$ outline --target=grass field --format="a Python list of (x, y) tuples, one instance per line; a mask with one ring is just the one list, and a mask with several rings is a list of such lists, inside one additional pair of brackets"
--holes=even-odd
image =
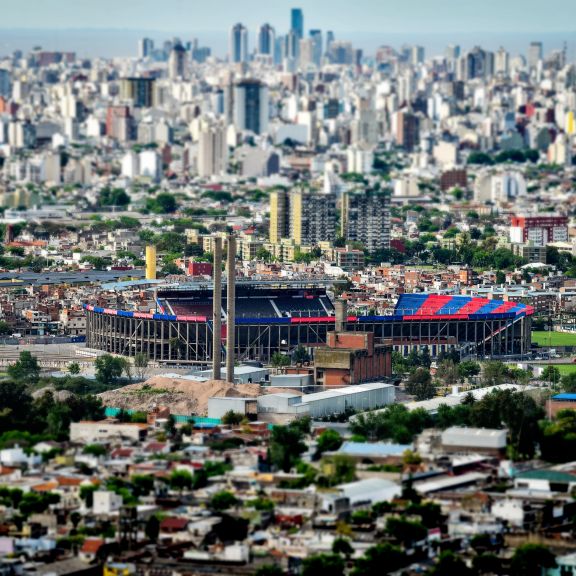
[(534, 331), (531, 334), (533, 343), (537, 343), (541, 346), (549, 346), (553, 347), (558, 346), (576, 346), (576, 334), (556, 332)]
[(555, 367), (559, 369), (561, 375), (564, 376), (572, 373), (576, 373), (576, 364), (561, 365), (557, 365), (553, 364), (554, 368)]

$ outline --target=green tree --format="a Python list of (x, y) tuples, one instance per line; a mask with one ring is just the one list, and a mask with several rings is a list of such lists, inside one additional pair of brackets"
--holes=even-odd
[(303, 435), (301, 431), (291, 426), (275, 426), (272, 431), (269, 446), (270, 462), (275, 466), (285, 472), (289, 472), (294, 465), (298, 462), (300, 454), (306, 451), (306, 445), (303, 440)]
[(172, 489), (177, 490), (181, 492), (185, 490), (191, 490), (193, 483), (193, 477), (191, 473), (185, 470), (175, 470), (170, 477), (170, 485)]
[(85, 445), (82, 451), (83, 454), (90, 455), (98, 457), (106, 455), (108, 451), (106, 446), (99, 444), (89, 444)]
[(451, 360), (445, 360), (439, 364), (435, 375), (438, 380), (443, 384), (450, 386), (455, 384), (459, 381), (460, 377), (459, 367)]
[(67, 368), (69, 373), (74, 376), (79, 374), (81, 370), (78, 362), (71, 362), (68, 366)]
[(542, 380), (547, 381), (554, 385), (559, 383), (561, 379), (561, 375), (560, 370), (556, 367), (551, 365), (547, 365), (542, 372), (541, 377)]
[(430, 572), (431, 575), (436, 576), (473, 576), (473, 571), (467, 567), (464, 561), (451, 551), (444, 551), (446, 552), (441, 552), (435, 565)]
[(481, 367), (479, 363), (474, 361), (463, 361), (458, 366), (458, 370), (461, 378), (470, 378), (477, 375), (481, 373)]
[(138, 497), (149, 495), (150, 493), (154, 491), (155, 481), (153, 476), (148, 474), (138, 474), (134, 475), (130, 478), (130, 482), (132, 486), (134, 495)]
[(542, 545), (529, 543), (519, 546), (516, 550), (512, 558), (511, 567), (511, 574), (514, 576), (541, 576), (543, 569), (552, 568), (556, 567), (556, 562), (554, 554), (546, 547)]
[(482, 378), (485, 385), (495, 385), (500, 384), (504, 382), (508, 374), (506, 365), (500, 361), (490, 361), (483, 364)]
[(302, 576), (344, 576), (345, 566), (343, 558), (338, 554), (316, 554), (304, 559), (302, 565)]
[(216, 493), (212, 497), (209, 505), (212, 510), (219, 512), (221, 512), (233, 507), (238, 506), (240, 502), (231, 492), (225, 490)]
[(299, 345), (295, 350), (293, 354), (293, 360), (295, 364), (304, 364), (310, 361), (310, 356), (306, 350), (303, 345)]
[(10, 325), (4, 320), (0, 320), (0, 335), (4, 336), (13, 334), (12, 333), (12, 329)]
[(80, 499), (84, 501), (86, 508), (92, 508), (93, 504), (93, 496), (94, 492), (98, 490), (98, 486), (91, 484), (81, 485), (80, 488), (79, 495)]
[(353, 576), (380, 576), (384, 573), (391, 573), (399, 570), (408, 564), (408, 560), (405, 554), (397, 547), (387, 542), (386, 543), (378, 544), (367, 549), (363, 557), (356, 560), (354, 567), (350, 574)]
[(147, 208), (152, 212), (158, 214), (167, 214), (175, 212), (177, 210), (178, 206), (175, 196), (169, 193), (160, 193), (153, 199), (149, 199), (147, 202)]
[(347, 559), (351, 557), (354, 553), (354, 549), (348, 539), (343, 537), (339, 537), (334, 539), (332, 546), (332, 553), (342, 555)]
[(149, 359), (147, 353), (140, 352), (135, 354), (134, 359), (134, 366), (137, 378), (140, 380), (144, 380), (146, 375), (149, 363)]
[(59, 441), (66, 440), (68, 437), (69, 430), (72, 419), (72, 410), (68, 405), (60, 403), (55, 403), (48, 413), (46, 420), (46, 429), (48, 433)]
[(321, 453), (331, 451), (335, 451), (339, 449), (342, 444), (343, 440), (340, 434), (336, 430), (328, 429), (320, 434), (317, 441), (317, 452), (321, 454)]
[(228, 410), (223, 416), (221, 420), (224, 425), (236, 426), (240, 424), (244, 420), (245, 416), (241, 413), (232, 411), (234, 410)]
[(387, 521), (385, 531), (391, 536), (406, 547), (408, 547), (417, 542), (422, 540), (427, 537), (428, 532), (426, 528), (423, 524), (395, 517), (390, 517)]
[(28, 351), (20, 351), (19, 358), (14, 364), (9, 365), (7, 369), (7, 373), (10, 378), (15, 381), (27, 384), (35, 384), (38, 382), (40, 374), (40, 367), (36, 358)]
[(108, 188), (103, 188), (100, 192), (98, 199), (98, 204), (101, 206), (120, 206), (120, 207), (128, 205), (130, 202), (130, 197), (124, 190), (117, 188), (112, 189)]
[(95, 365), (96, 378), (99, 383), (107, 386), (116, 385), (122, 376), (128, 369), (128, 364), (126, 359), (113, 356), (109, 354), (105, 354), (96, 358)]
[(576, 372), (572, 372), (572, 373), (564, 375), (562, 378), (561, 383), (563, 391), (569, 393), (576, 393)]
[(290, 365), (290, 357), (279, 352), (275, 352), (272, 356), (271, 361), (272, 366), (276, 368), (279, 368)]
[(284, 572), (281, 567), (277, 564), (264, 564), (259, 567), (256, 571), (254, 576), (283, 576)]
[(476, 573), (480, 575), (485, 574), (489, 575), (494, 574), (502, 574), (502, 563), (500, 559), (497, 555), (490, 553), (483, 553), (474, 557), (472, 561), (473, 567)]
[(417, 368), (409, 376), (406, 386), (407, 393), (414, 396), (416, 400), (420, 401), (429, 399), (435, 397), (436, 389), (431, 378), (430, 371), (426, 368)]

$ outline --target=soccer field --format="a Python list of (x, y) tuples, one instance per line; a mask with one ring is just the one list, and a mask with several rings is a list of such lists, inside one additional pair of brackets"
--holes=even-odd
[(576, 346), (576, 334), (556, 332), (538, 331), (533, 331), (531, 335), (533, 343), (537, 343), (541, 346), (551, 347), (560, 346)]

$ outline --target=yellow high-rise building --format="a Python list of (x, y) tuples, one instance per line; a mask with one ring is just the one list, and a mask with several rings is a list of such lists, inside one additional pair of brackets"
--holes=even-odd
[(291, 191), (290, 198), (290, 237), (296, 245), (301, 245), (303, 233), (302, 225), (303, 207), (303, 192), (300, 190)]
[(279, 243), (281, 239), (289, 236), (289, 196), (287, 191), (283, 190), (273, 190), (270, 195), (270, 217), (269, 240), (273, 243)]
[(573, 111), (569, 111), (566, 116), (566, 132), (569, 136), (574, 134), (576, 129), (575, 122), (575, 115)]
[(156, 280), (156, 247), (153, 245), (146, 245), (146, 280)]

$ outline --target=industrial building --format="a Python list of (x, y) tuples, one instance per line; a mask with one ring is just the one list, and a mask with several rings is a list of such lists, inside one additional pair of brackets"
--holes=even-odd
[(454, 452), (460, 453), (469, 452), (491, 455), (497, 457), (505, 454), (507, 443), (507, 429), (489, 429), (462, 427), (451, 427), (443, 431), (441, 435), (441, 443), (443, 451), (447, 453)]
[(386, 406), (395, 402), (395, 388), (392, 384), (380, 383), (370, 383), (303, 395), (288, 392), (284, 393), (269, 394), (258, 397), (258, 411), (259, 419), (274, 421), (288, 421), (301, 416), (308, 415), (313, 418), (322, 418), (345, 413), (351, 411), (365, 411)]

